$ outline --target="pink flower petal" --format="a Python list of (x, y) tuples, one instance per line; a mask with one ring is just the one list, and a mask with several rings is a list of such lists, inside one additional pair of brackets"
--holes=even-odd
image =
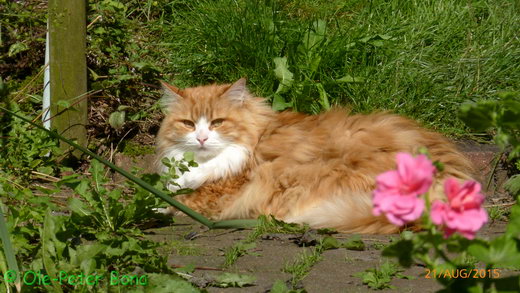
[(444, 216), (446, 204), (438, 200), (437, 200), (432, 203), (430, 214), (433, 223), (437, 225), (440, 225), (444, 223)]
[[(432, 206), (432, 213), (431, 211), (432, 220), (435, 224), (444, 226), (446, 237), (456, 232), (469, 239), (473, 239), (477, 231), (489, 220), (486, 212), (481, 206), (484, 200), (484, 196), (480, 193), (481, 187), (479, 183), (475, 181), (468, 181), (461, 185), (455, 178), (447, 178), (444, 183), (444, 189), (449, 203), (441, 203), (435, 202)], [(443, 208), (441, 209), (441, 204)]]

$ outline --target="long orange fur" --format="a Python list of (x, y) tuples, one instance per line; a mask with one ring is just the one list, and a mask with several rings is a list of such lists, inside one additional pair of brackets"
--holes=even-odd
[(244, 100), (238, 104), (226, 94), (232, 87), (240, 87), (245, 82), (241, 80), (234, 84), (200, 86), (181, 90), (171, 85), (163, 84), (165, 95), (175, 95), (179, 99), (170, 105), (157, 137), (157, 151), (159, 162), (168, 149), (177, 143), (175, 137), (186, 134), (189, 130), (178, 124), (180, 118), (195, 120), (203, 116), (209, 119), (223, 118), (225, 122), (215, 130), (224, 137), (246, 147), (250, 155), (239, 172), (218, 178), (210, 178), (192, 194), (177, 196), (179, 200), (193, 209), (213, 219), (238, 219), (255, 218), (262, 214), (269, 214), (286, 222), (306, 223), (315, 228), (333, 228), (341, 232), (370, 233), (394, 233), (400, 229), (381, 216), (377, 217), (372, 214), (372, 195), (377, 174), (396, 168), (395, 155), (399, 152), (408, 152), (416, 154), (419, 148), (424, 146), (428, 149), (432, 159), (441, 161), (445, 167), (443, 172), (438, 173), (430, 192), (430, 199), (443, 199), (442, 184), (444, 179), (450, 176), (464, 180), (472, 178), (472, 166), (453, 144), (441, 135), (423, 128), (413, 121), (400, 116), (386, 113), (378, 113), (367, 115), (351, 115), (347, 109), (339, 108), (317, 115), (306, 115), (289, 111), (278, 113), (272, 111), (262, 98), (252, 96), (244, 87)]

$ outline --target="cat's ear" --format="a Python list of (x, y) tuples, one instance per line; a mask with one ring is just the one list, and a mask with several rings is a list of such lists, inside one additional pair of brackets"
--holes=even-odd
[(161, 81), (162, 90), (163, 92), (163, 96), (160, 101), (161, 109), (162, 107), (164, 111), (165, 110), (169, 109), (171, 105), (175, 104), (180, 102), (183, 98), (179, 93), (180, 89), (174, 86), (163, 81)]
[(246, 78), (241, 78), (229, 87), (229, 89), (222, 95), (229, 99), (233, 102), (237, 103), (242, 104), (247, 97), (251, 95), (250, 94), (246, 86)]

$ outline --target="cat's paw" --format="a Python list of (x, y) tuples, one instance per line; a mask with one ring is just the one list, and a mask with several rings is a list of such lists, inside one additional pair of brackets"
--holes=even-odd
[(170, 216), (176, 216), (183, 215), (185, 214), (173, 207), (167, 207), (165, 208), (154, 208), (152, 209), (155, 213)]
[(201, 186), (205, 181), (206, 180), (206, 176), (202, 170), (203, 169), (197, 168), (183, 174), (177, 179), (174, 181), (180, 186), (178, 186), (171, 184), (171, 189), (168, 185), (168, 189), (172, 191), (178, 191), (179, 189), (186, 188), (192, 189), (194, 190)]

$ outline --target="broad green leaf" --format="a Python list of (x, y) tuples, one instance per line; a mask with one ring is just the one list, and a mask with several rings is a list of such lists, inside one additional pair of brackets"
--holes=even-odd
[(8, 54), (9, 57), (12, 57), (17, 54), (25, 51), (29, 50), (29, 48), (26, 44), (21, 42), (16, 42), (18, 43), (13, 44), (9, 47)]
[(363, 241), (361, 240), (359, 236), (355, 237), (354, 237), (343, 243), (342, 246), (343, 247), (349, 250), (361, 251), (365, 250), (365, 245)]
[(517, 202), (511, 209), (510, 221), (509, 222), (506, 227), (506, 233), (512, 237), (516, 238), (520, 238), (520, 203)]
[(367, 43), (372, 45), (376, 47), (382, 47), (385, 43), (385, 41), (393, 40), (395, 39), (388, 35), (377, 34), (377, 35), (366, 37), (359, 40), (362, 43)]
[[(57, 278), (58, 274), (57, 263), (65, 245), (65, 244), (60, 242), (56, 237), (56, 235), (63, 220), (63, 218), (56, 216), (52, 215), (52, 212), (49, 208), (46, 213), (41, 236), (41, 240), (42, 246), (41, 250), (43, 262), (45, 269), (47, 273), (52, 279)], [(56, 282), (51, 282), (55, 292), (63, 292), (61, 286)]]
[(256, 280), (256, 276), (247, 275), (243, 274), (229, 273), (226, 272), (216, 277), (215, 282), (215, 286), (226, 288), (227, 287), (242, 287), (246, 286), (253, 285)]
[(414, 262), (411, 252), (413, 252), (414, 246), (412, 240), (401, 240), (391, 244), (384, 249), (382, 253), (383, 256), (392, 257), (397, 257), (400, 265), (404, 267), (410, 267)]
[(327, 250), (340, 248), (342, 246), (340, 242), (335, 238), (330, 236), (325, 236), (327, 237), (324, 237), (320, 244), (322, 249), (323, 250)]
[[(11, 240), (10, 234), (7, 227), (4, 216), (3, 211), (4, 205), (0, 200), (0, 236), (2, 243), (3, 253), (7, 261), (7, 265), (9, 270), (16, 272), (16, 280), (12, 280), (19, 293), (21, 290), (21, 279), (18, 274), (20, 272), (16, 258), (16, 256), (12, 245)], [(4, 278), (6, 275), (4, 274)], [(3, 272), (7, 273), (6, 271)]]
[(126, 286), (130, 288), (125, 288), (128, 292), (143, 292), (142, 289), (145, 288), (144, 292), (163, 293), (179, 292), (186, 293), (190, 293), (201, 292), (188, 282), (182, 279), (175, 274), (154, 274), (147, 274), (145, 280), (142, 276), (141, 282), (147, 282), (147, 284), (141, 286), (134, 291), (130, 289), (133, 286)]
[(114, 111), (109, 117), (109, 121), (108, 121), (111, 127), (115, 128), (113, 129), (118, 129), (122, 127), (125, 121), (126, 112), (124, 111)]
[(310, 28), (304, 36), (302, 42), (304, 48), (307, 52), (311, 52), (316, 50), (323, 41), (325, 41), (326, 29), (326, 21), (320, 19), (313, 22), (312, 28)]
[(510, 237), (506, 234), (495, 239), (491, 241), (489, 247), (485, 247), (481, 244), (473, 244), (468, 247), (468, 252), (479, 260), (484, 262), (488, 264), (499, 266), (511, 266), (516, 268), (520, 268), (520, 253), (517, 249), (516, 242), (514, 239)]
[(71, 211), (81, 216), (90, 216), (92, 212), (85, 204), (85, 203), (78, 199), (79, 198), (72, 197), (68, 199), (68, 206)]
[(293, 73), (288, 69), (287, 58), (285, 57), (275, 57), (273, 60), (275, 64), (275, 68), (274, 71), (275, 75), (278, 79), (279, 83), (280, 83), (277, 90), (276, 89), (276, 93), (280, 94), (288, 90), (292, 85), (294, 80), (293, 79)]
[(504, 184), (504, 188), (505, 188), (513, 194), (513, 196), (519, 196), (520, 194), (520, 174), (517, 174), (508, 179), (508, 181)]
[(462, 104), (459, 111), (459, 117), (470, 127), (478, 131), (484, 131), (493, 126), (494, 122), (494, 117), (496, 117), (496, 101), (481, 101), (477, 103), (471, 102)]
[(283, 97), (276, 93), (275, 92), (272, 105), (272, 109), (276, 111), (281, 111), (286, 109), (290, 107), (292, 107), (292, 103), (285, 102), (284, 98)]
[(185, 152), (183, 155), (184, 160), (188, 161), (188, 162), (196, 160), (195, 159), (194, 152)]
[(287, 286), (284, 282), (280, 280), (276, 280), (273, 284), (272, 289), (271, 287), (270, 293), (286, 293), (290, 291)]

